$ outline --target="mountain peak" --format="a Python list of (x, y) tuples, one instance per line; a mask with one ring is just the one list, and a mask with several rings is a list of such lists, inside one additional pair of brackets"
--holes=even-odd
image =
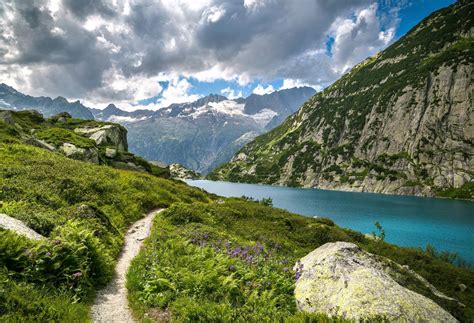
[(17, 90), (10, 86), (4, 83), (1, 83), (0, 85), (0, 89), (1, 89), (8, 92), (13, 93), (17, 93), (15, 94), (21, 93), (17, 91)]
[(120, 110), (120, 109), (116, 107), (113, 103), (109, 103), (111, 104), (108, 104), (106, 108), (103, 110), (112, 111)]

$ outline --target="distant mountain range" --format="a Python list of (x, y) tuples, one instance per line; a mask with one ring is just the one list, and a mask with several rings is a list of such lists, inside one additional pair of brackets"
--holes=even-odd
[(0, 84), (0, 109), (22, 110), (34, 109), (49, 117), (61, 112), (67, 112), (75, 118), (96, 120), (120, 123), (129, 130), (129, 150), (147, 159), (163, 162), (167, 164), (177, 163), (205, 174), (214, 168), (230, 159), (234, 153), (257, 136), (277, 126), (300, 107), (309, 98), (315, 94), (315, 89), (308, 87), (286, 89), (263, 95), (252, 94), (248, 97), (231, 100), (223, 96), (212, 94), (190, 103), (174, 104), (156, 111), (148, 110), (124, 111), (111, 104), (102, 110), (85, 107), (79, 101), (69, 102), (64, 98), (34, 97), (23, 94), (5, 84)]
[(253, 94), (247, 98), (242, 98), (231, 100), (223, 96), (212, 94), (190, 103), (173, 104), (168, 107), (156, 111), (142, 110), (131, 112), (123, 111), (112, 105), (103, 110), (92, 110), (96, 119), (120, 123), (128, 129), (130, 150), (150, 160), (157, 160), (168, 164), (177, 163), (205, 174), (214, 168), (230, 159), (235, 152), (258, 135), (267, 131), (280, 124), (287, 117), (294, 112), (310, 97), (315, 94), (315, 90), (309, 86), (278, 91), (264, 95)]
[(23, 94), (11, 87), (3, 83), (0, 86), (0, 109), (17, 110), (24, 110), (33, 109), (38, 111), (46, 117), (49, 117), (57, 114), (61, 112), (68, 112), (72, 117), (82, 119), (94, 119), (93, 115), (90, 110), (78, 101), (73, 102), (69, 102), (63, 97), (58, 97), (54, 99), (42, 96), (40, 97), (35, 97)]

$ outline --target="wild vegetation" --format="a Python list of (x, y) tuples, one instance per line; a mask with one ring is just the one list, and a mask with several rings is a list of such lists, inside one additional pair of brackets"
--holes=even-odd
[(145, 248), (132, 263), (127, 284), (131, 305), (139, 317), (154, 319), (166, 317), (179, 321), (194, 320), (233, 320), (240, 318), (246, 321), (270, 320), (275, 321), (308, 321), (312, 319), (324, 319), (324, 316), (308, 316), (297, 312), (293, 293), (295, 280), (299, 278), (299, 268), (295, 265), (298, 259), (327, 242), (346, 241), (355, 243), (369, 252), (387, 257), (416, 271), (443, 292), (458, 299), (465, 304), (465, 309), (457, 303), (434, 297), (426, 288), (412, 281), (397, 277), (397, 281), (404, 286), (433, 299), (459, 319), (466, 320), (473, 317), (474, 294), (469, 286), (462, 292), (459, 285), (472, 286), (473, 273), (470, 269), (454, 267), (447, 262), (437, 258), (436, 252), (396, 247), (383, 241), (384, 232), (381, 226), (377, 226), (376, 239), (370, 239), (360, 233), (337, 227), (331, 220), (324, 218), (307, 218), (265, 205), (261, 202), (232, 198), (214, 200), (204, 203), (198, 202), (191, 205), (180, 203), (174, 205), (155, 219), (152, 235), (145, 243)]
[(142, 217), (144, 213), (156, 208), (169, 206), (175, 202), (207, 201), (212, 197), (179, 182), (163, 179), (149, 174), (120, 170), (69, 159), (59, 154), (23, 144), (0, 144), (0, 212), (22, 220), (47, 239), (33, 241), (8, 231), (0, 229), (0, 321), (58, 320), (63, 321), (88, 321), (88, 304), (93, 299), (95, 290), (106, 284), (111, 278), (116, 258), (122, 246), (124, 231), (130, 223)]

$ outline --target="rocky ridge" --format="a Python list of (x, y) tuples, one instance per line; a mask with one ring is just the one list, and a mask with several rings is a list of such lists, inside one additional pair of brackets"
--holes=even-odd
[(15, 111), (7, 110), (0, 110), (0, 125), (4, 126), (5, 136), (0, 132), (0, 141), (19, 141), (45, 149), (61, 153), (69, 158), (97, 164), (104, 164), (117, 168), (147, 172), (158, 176), (169, 177), (169, 169), (148, 162), (142, 158), (128, 152), (127, 131), (122, 125), (86, 120), (73, 119), (68, 113), (63, 112), (48, 119), (44, 119), (40, 113), (34, 110)]

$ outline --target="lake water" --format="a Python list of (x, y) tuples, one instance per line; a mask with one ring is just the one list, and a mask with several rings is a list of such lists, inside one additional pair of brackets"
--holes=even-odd
[(427, 244), (431, 244), (438, 250), (446, 250), (459, 253), (464, 259), (474, 265), (474, 202), (409, 196), (398, 196), (369, 193), (361, 193), (284, 187), (199, 180), (191, 181), (187, 184), (202, 188), (209, 192), (228, 197), (240, 197), (244, 195), (258, 199), (269, 197), (273, 199), (274, 206), (307, 216), (321, 216), (329, 218), (342, 227), (350, 228), (359, 232), (368, 233), (375, 231), (374, 221), (379, 221), (386, 232), (386, 241), (403, 246), (411, 246), (425, 248)]

